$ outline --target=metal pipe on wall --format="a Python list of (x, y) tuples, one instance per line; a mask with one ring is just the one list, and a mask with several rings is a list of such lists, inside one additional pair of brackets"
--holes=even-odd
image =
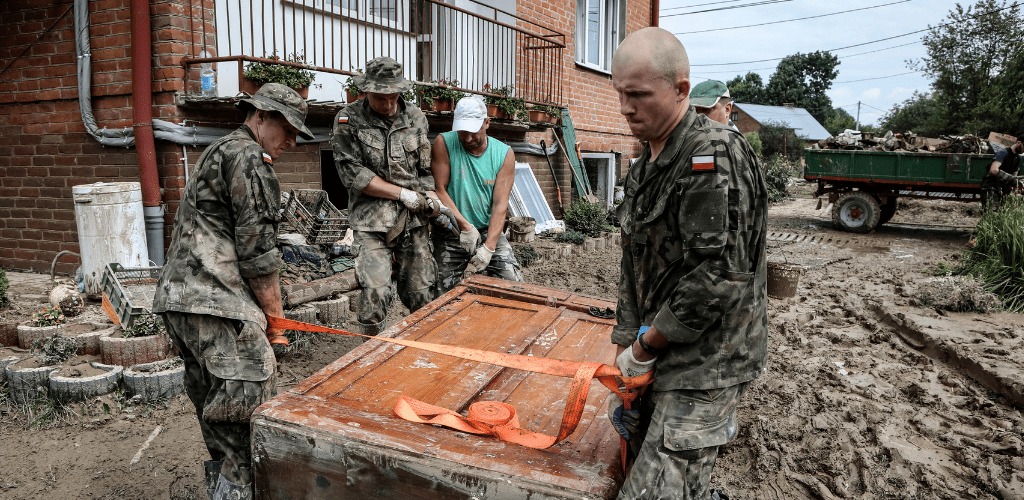
[(157, 265), (164, 265), (164, 209), (162, 205), (156, 159), (152, 120), (152, 63), (151, 30), (149, 0), (132, 0), (130, 8), (131, 20), (131, 34), (133, 95), (132, 99), (134, 115), (133, 125), (140, 176), (149, 260)]

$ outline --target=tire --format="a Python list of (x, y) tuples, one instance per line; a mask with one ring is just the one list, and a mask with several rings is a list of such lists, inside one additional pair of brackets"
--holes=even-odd
[(128, 392), (133, 396), (139, 396), (145, 402), (171, 397), (180, 394), (184, 388), (184, 364), (182, 358), (177, 357), (155, 362), (135, 365), (126, 369), (123, 374), (123, 379)]
[(833, 207), (832, 216), (833, 222), (842, 230), (855, 233), (867, 233), (874, 229), (879, 223), (881, 211), (878, 201), (870, 194), (860, 191), (855, 191), (844, 194)]
[(895, 214), (897, 210), (897, 197), (889, 197), (886, 204), (881, 205), (880, 210), (880, 216), (879, 220), (878, 225), (884, 224), (890, 221)]
[(57, 399), (63, 402), (83, 401), (95, 397), (110, 393), (116, 390), (124, 369), (122, 366), (109, 365), (93, 362), (92, 366), (106, 371), (106, 373), (87, 377), (74, 377), (62, 376), (59, 371), (50, 374), (49, 386), (52, 393)]

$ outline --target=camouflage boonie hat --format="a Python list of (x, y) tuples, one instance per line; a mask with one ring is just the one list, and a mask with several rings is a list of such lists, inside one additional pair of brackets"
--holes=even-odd
[(386, 56), (376, 58), (368, 62), (365, 73), (354, 78), (354, 82), (363, 92), (382, 94), (389, 94), (406, 92), (413, 88), (413, 83), (403, 76), (403, 66), (394, 59)]
[(276, 83), (266, 83), (251, 98), (241, 99), (235, 106), (242, 110), (247, 112), (247, 106), (251, 106), (259, 110), (280, 112), (292, 126), (296, 128), (303, 139), (310, 140), (314, 139), (313, 135), (305, 125), (304, 121), (307, 115), (307, 104), (296, 91), (282, 84)]

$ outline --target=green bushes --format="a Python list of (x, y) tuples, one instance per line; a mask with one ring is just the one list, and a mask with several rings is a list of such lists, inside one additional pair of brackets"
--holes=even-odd
[(797, 163), (801, 160), (803, 154), (804, 144), (802, 140), (797, 137), (794, 130), (782, 123), (768, 121), (756, 132), (762, 144), (762, 149), (761, 153), (763, 157), (770, 158), (776, 155), (784, 155), (789, 161)]
[(539, 254), (532, 245), (525, 244), (521, 245), (513, 245), (513, 252), (518, 263), (523, 267), (527, 267), (531, 264), (539, 259)]
[(994, 293), (1001, 299), (1006, 310), (1012, 312), (1024, 312), (1024, 269), (1021, 265), (1024, 260), (1024, 197), (1017, 195), (1008, 195), (1003, 197), (1002, 204), (998, 212), (987, 212), (979, 219), (972, 242), (964, 252), (961, 265), (956, 269), (956, 274), (972, 276), (982, 281), (988, 290)]
[(760, 137), (756, 131), (752, 131), (745, 134), (744, 135), (748, 142), (750, 144), (756, 155), (761, 156), (763, 148), (763, 144)]
[(165, 333), (164, 325), (160, 316), (153, 314), (147, 314), (136, 318), (131, 327), (121, 333), (121, 338), (130, 338), (147, 336)]
[(556, 242), (564, 243), (583, 244), (587, 238), (586, 234), (573, 230), (565, 230), (567, 231), (560, 232), (555, 235), (554, 240)]
[(7, 293), (9, 286), (9, 281), (4, 270), (0, 268), (0, 308), (6, 307), (9, 303)]
[(797, 166), (784, 158), (780, 155), (776, 155), (765, 161), (765, 179), (768, 190), (769, 202), (774, 203), (783, 200), (787, 195), (787, 187), (791, 179), (798, 171)]
[(568, 230), (577, 232), (586, 236), (595, 237), (600, 236), (601, 231), (611, 231), (612, 229), (608, 222), (608, 212), (598, 203), (591, 203), (582, 199), (577, 199), (564, 213), (564, 220)]

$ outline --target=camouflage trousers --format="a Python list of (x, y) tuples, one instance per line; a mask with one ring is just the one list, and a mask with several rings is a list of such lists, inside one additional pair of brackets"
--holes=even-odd
[(641, 422), (638, 436), (630, 441), (630, 456), (636, 458), (618, 495), (619, 500), (657, 499), (688, 500), (711, 500), (710, 480), (720, 446), (732, 440), (737, 434), (736, 408), (749, 382), (721, 389), (705, 390), (649, 391), (643, 398), (640, 406)]
[[(431, 236), (433, 244), (433, 253), (438, 269), (436, 289), (436, 296), (440, 296), (453, 288), (462, 281), (462, 276), (473, 255), (467, 252), (460, 246), (458, 237), (447, 231), (443, 231), (435, 228)], [(519, 264), (516, 259), (512, 247), (503, 233), (499, 238), (493, 255), (488, 265), (480, 274), (512, 281), (523, 282)], [(486, 240), (487, 230), (480, 230), (481, 240)]]
[(424, 306), (433, 299), (433, 290), (436, 274), (436, 266), (431, 255), (428, 228), (426, 225), (405, 231), (395, 239), (393, 247), (388, 247), (385, 241), (386, 233), (378, 232), (355, 231), (352, 252), (355, 256), (356, 277), (361, 287), (357, 320), (362, 334), (375, 335), (381, 330), (393, 299), (392, 275), (393, 269), (397, 269), (397, 292), (403, 304), (412, 312)]
[(990, 211), (998, 212), (1001, 204), (1002, 198), (1010, 193), (1016, 182), (1004, 181), (986, 171), (980, 184), (981, 192), (981, 202), (983, 211)]
[(263, 328), (257, 323), (221, 317), (168, 311), (162, 315), (168, 333), (185, 363), (184, 383), (186, 391), (195, 407), (202, 435), (213, 461), (222, 461), (221, 475), (235, 484), (251, 483), (250, 418), (254, 410), (276, 394), (276, 360)]

